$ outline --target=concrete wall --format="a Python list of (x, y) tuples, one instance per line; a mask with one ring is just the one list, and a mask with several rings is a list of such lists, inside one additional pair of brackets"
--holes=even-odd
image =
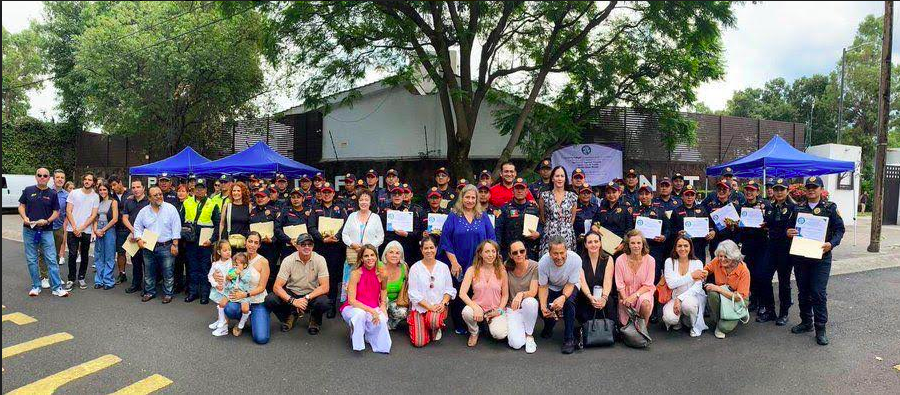
[(851, 161), (856, 163), (856, 170), (853, 175), (854, 179), (854, 190), (837, 190), (838, 174), (826, 175), (822, 177), (824, 182), (825, 189), (829, 192), (829, 200), (837, 204), (839, 212), (847, 226), (854, 225), (856, 221), (857, 212), (860, 190), (860, 174), (861, 148), (856, 146), (852, 146), (837, 144), (824, 144), (807, 148), (807, 153), (831, 159)]
[[(385, 159), (398, 160), (420, 159), (426, 156), (433, 158), (444, 158), (448, 149), (441, 107), (437, 95), (414, 95), (401, 86), (379, 90), (358, 99), (351, 106), (342, 106), (325, 115), (323, 121), (323, 134), (322, 161), (371, 160)], [(496, 158), (509, 138), (500, 135), (498, 130), (493, 125), (493, 117), (491, 112), (496, 108), (489, 104), (482, 104), (472, 141), (470, 159)], [(517, 148), (512, 155), (517, 158), (523, 157)]]

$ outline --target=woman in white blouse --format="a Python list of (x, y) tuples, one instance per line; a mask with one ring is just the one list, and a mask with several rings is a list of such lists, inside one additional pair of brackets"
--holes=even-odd
[(662, 319), (667, 329), (672, 328), (679, 331), (683, 325), (691, 328), (690, 336), (695, 337), (700, 336), (703, 330), (708, 329), (703, 318), (703, 312), (705, 308), (706, 296), (702, 286), (703, 276), (703, 263), (695, 257), (691, 240), (685, 236), (678, 236), (671, 257), (665, 260), (664, 274), (667, 286), (672, 290), (672, 299), (663, 306), (663, 314)]
[(440, 340), (448, 312), (448, 304), (456, 295), (456, 290), (453, 285), (450, 270), (446, 264), (435, 259), (437, 248), (433, 239), (429, 236), (424, 236), (420, 243), (423, 258), (412, 266), (409, 272), (408, 283), (408, 293), (411, 310), (407, 318), (411, 343), (416, 347), (422, 347), (434, 340)]
[(346, 301), (346, 288), (352, 268), (356, 263), (358, 254), (362, 249), (363, 245), (370, 244), (378, 249), (384, 240), (384, 233), (381, 218), (370, 210), (374, 196), (368, 189), (362, 188), (357, 190), (357, 197), (358, 211), (351, 213), (346, 220), (341, 235), (342, 241), (347, 247), (347, 259), (343, 269), (340, 302)]

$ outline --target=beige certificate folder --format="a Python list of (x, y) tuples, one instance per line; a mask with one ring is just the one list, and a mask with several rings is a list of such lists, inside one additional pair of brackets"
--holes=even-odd
[(617, 247), (621, 244), (623, 239), (614, 233), (604, 227), (600, 226), (600, 231), (601, 241), (603, 250), (610, 254), (614, 254)]
[(796, 235), (792, 240), (790, 251), (789, 254), (814, 259), (821, 259), (824, 252), (823, 247), (824, 243), (813, 239), (805, 238)]
[(295, 241), (300, 234), (308, 233), (307, 224), (298, 224), (300, 225), (287, 226), (283, 228), (284, 233), (291, 239), (289, 240)]
[(198, 245), (202, 245), (206, 242), (210, 241), (213, 234), (214, 229), (212, 228), (205, 228), (205, 227), (200, 229), (200, 232), (198, 241)]
[(339, 218), (319, 217), (319, 221), (318, 228), (320, 233), (323, 237), (334, 236), (338, 235), (344, 223), (344, 220)]
[(269, 221), (267, 222), (250, 224), (250, 231), (258, 232), (263, 239), (267, 237), (274, 240), (274, 222)]
[(134, 241), (131, 241), (127, 240), (123, 243), (122, 247), (123, 249), (129, 257), (134, 257), (138, 252), (140, 248), (138, 244)]
[(145, 229), (141, 237), (144, 242), (144, 248), (150, 251), (153, 251), (158, 240), (159, 235), (154, 232), (150, 230)]
[(532, 231), (537, 231), (538, 223), (538, 217), (534, 215), (530, 214), (525, 214), (523, 224), (523, 236), (529, 236)]

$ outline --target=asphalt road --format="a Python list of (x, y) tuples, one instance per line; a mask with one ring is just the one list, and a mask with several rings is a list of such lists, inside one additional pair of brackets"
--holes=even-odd
[[(790, 335), (788, 328), (750, 322), (722, 341), (707, 333), (699, 338), (652, 329), (655, 342), (646, 350), (634, 350), (617, 343), (613, 348), (584, 350), (568, 356), (559, 353), (562, 325), (558, 325), (553, 341), (538, 339), (538, 353), (529, 355), (483, 337), (475, 349), (466, 348), (464, 338), (447, 333), (442, 341), (419, 350), (410, 346), (405, 332), (394, 333), (391, 356), (351, 352), (345, 324), (339, 320), (327, 320), (319, 337), (306, 335), (304, 319), (291, 333), (280, 333), (273, 315), (271, 343), (256, 346), (246, 331), (243, 337), (212, 337), (206, 325), (215, 318), (214, 307), (176, 301), (163, 306), (158, 299), (142, 304), (138, 296), (125, 294), (122, 286), (111, 291), (75, 289), (68, 299), (55, 298), (45, 291), (37, 298), (27, 297), (29, 282), (21, 243), (2, 240), (2, 291), (3, 315), (19, 311), (38, 321), (24, 326), (3, 321), (2, 342), (4, 349), (2, 385), (4, 393), (71, 367), (110, 353), (122, 359), (119, 363), (61, 386), (61, 393), (109, 393), (157, 373), (173, 381), (161, 393), (284, 393), (350, 393), (365, 389), (396, 393), (544, 393), (552, 392), (691, 393), (900, 393), (900, 337), (900, 267), (832, 277), (830, 289), (830, 347), (816, 346), (812, 335)], [(72, 339), (6, 358), (7, 347), (59, 332), (71, 333)], [(799, 321), (795, 307), (791, 321)]]

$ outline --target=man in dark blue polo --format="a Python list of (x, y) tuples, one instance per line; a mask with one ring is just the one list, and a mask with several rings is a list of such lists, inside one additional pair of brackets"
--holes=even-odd
[(58, 265), (53, 264), (58, 261), (53, 236), (53, 222), (59, 215), (59, 204), (56, 192), (47, 185), (50, 179), (50, 171), (45, 168), (40, 168), (35, 172), (36, 185), (27, 187), (23, 191), (19, 199), (18, 212), (23, 221), (23, 241), (25, 245), (25, 254), (32, 285), (29, 296), (36, 297), (41, 293), (41, 281), (37, 259), (39, 248), (47, 267), (48, 274), (53, 295), (61, 297), (68, 297), (68, 292), (62, 288)]

